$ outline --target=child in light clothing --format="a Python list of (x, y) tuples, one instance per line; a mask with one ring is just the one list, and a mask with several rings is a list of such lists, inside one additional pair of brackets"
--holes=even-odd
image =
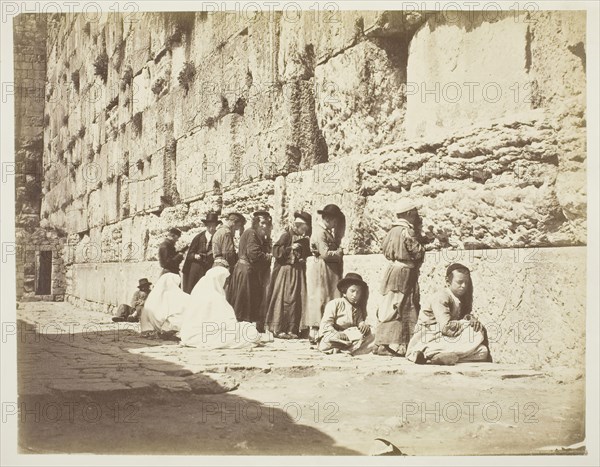
[(359, 274), (349, 273), (337, 283), (337, 288), (343, 296), (329, 301), (325, 307), (323, 317), (320, 324), (318, 338), (318, 350), (329, 354), (343, 352), (353, 355), (365, 353), (368, 346), (373, 342), (373, 338), (370, 327), (365, 321), (367, 316), (366, 305), (368, 298), (368, 287)]

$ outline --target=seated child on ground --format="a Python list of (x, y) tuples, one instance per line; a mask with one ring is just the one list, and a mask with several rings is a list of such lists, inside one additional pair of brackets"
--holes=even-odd
[(139, 280), (138, 290), (134, 292), (131, 302), (131, 305), (121, 304), (117, 310), (116, 315), (111, 319), (115, 322), (121, 322), (125, 321), (134, 322), (139, 322), (143, 307), (150, 290), (151, 284), (146, 277)]
[(419, 364), (427, 363), (447, 365), (452, 365), (459, 362), (491, 361), (487, 344), (486, 332), (482, 324), (472, 315), (473, 287), (469, 268), (455, 262), (446, 269), (446, 286), (428, 299), (421, 310), (414, 334), (409, 343), (407, 350), (407, 359)]
[(328, 353), (346, 352), (352, 355), (363, 353), (367, 353), (367, 346), (373, 342), (373, 338), (370, 327), (364, 322), (367, 316), (366, 307), (368, 296), (368, 287), (359, 274), (349, 273), (336, 284), (343, 297), (331, 300), (325, 307), (318, 334), (318, 350)]

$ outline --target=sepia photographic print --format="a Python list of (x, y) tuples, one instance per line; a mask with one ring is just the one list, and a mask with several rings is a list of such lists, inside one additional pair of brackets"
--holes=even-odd
[(2, 222), (2, 465), (191, 465), (220, 464), (359, 465), (475, 464), (598, 465), (598, 4), (594, 2), (284, 2), (2, 1)]

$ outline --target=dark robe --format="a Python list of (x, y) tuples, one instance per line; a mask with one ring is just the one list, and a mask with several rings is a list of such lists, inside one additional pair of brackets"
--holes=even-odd
[[(282, 333), (289, 333), (298, 334), (300, 322), (302, 315), (303, 306), (307, 296), (306, 279), (306, 259), (310, 254), (309, 238), (305, 236), (301, 237), (294, 234), (292, 230), (288, 229), (283, 233), (278, 241), (274, 244), (273, 255), (275, 262), (268, 290), (266, 301), (266, 325), (275, 335)], [(297, 251), (292, 250), (292, 243), (300, 243), (303, 248)]]
[(160, 265), (162, 268), (162, 274), (169, 272), (179, 275), (179, 266), (184, 256), (176, 251), (174, 242), (169, 239), (165, 239), (159, 246), (158, 256)]
[(214, 260), (221, 258), (225, 259), (228, 263), (230, 268), (230, 272), (233, 271), (235, 265), (238, 258), (233, 240), (233, 235), (231, 229), (225, 225), (221, 225), (217, 229), (212, 238), (212, 248)]
[[(183, 276), (182, 281), (182, 290), (187, 293), (191, 293), (196, 284), (206, 273), (213, 265), (212, 239), (207, 242), (206, 230), (193, 238), (191, 243), (184, 263), (182, 269)], [(200, 259), (195, 258), (196, 254), (201, 255)]]
[(257, 328), (262, 328), (264, 321), (264, 316), (261, 309), (266, 286), (264, 282), (268, 274), (264, 274), (270, 267), (268, 256), (270, 246), (268, 239), (260, 237), (254, 229), (249, 228), (241, 235), (239, 245), (239, 259), (234, 268), (227, 290), (227, 299), (234, 309), (237, 320), (257, 323)]

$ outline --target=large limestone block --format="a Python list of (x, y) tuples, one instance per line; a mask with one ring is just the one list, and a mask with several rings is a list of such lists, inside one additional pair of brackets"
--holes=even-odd
[(327, 143), (329, 159), (340, 157), (355, 153), (364, 154), (370, 150), (403, 139), (403, 117), (405, 110), (404, 86), (406, 78), (406, 45), (400, 38), (386, 43), (384, 48), (371, 41), (365, 41), (347, 50), (315, 68), (316, 112), (319, 126)]
[(526, 61), (528, 26), (522, 17), (515, 18), (513, 13), (505, 13), (495, 22), (486, 21), (484, 12), (462, 12), (452, 16), (441, 14), (431, 18), (416, 33), (410, 42), (407, 72), (407, 109), (405, 119), (406, 134), (408, 139), (446, 132), (462, 125), (468, 125), (530, 109), (532, 105), (522, 91), (519, 96), (518, 90), (530, 85), (531, 77), (527, 74)]

